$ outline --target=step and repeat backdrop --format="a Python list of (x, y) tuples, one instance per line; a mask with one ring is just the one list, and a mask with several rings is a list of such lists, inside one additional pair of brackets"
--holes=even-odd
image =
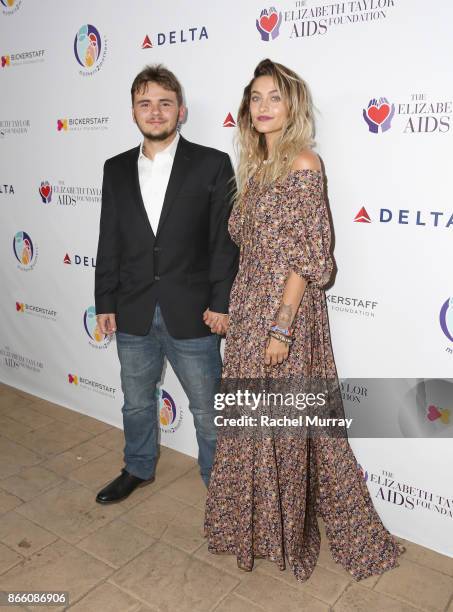
[[(336, 275), (327, 293), (333, 343), (347, 411), (366, 416), (377, 429), (368, 428), (368, 436), (350, 439), (376, 507), (392, 533), (453, 556), (453, 482), (451, 477), (453, 410), (453, 289), (452, 272), (453, 204), (452, 142), (453, 84), (451, 69), (453, 4), (439, 0), (428, 6), (420, 0), (354, 0), (330, 3), (313, 0), (281, 0), (269, 6), (260, 0), (183, 2), (60, 1), (0, 0), (0, 151), (0, 260), (0, 377), (1, 381), (120, 427), (122, 399), (115, 340), (102, 336), (96, 326), (93, 290), (101, 198), (102, 167), (105, 159), (139, 144), (141, 138), (131, 118), (130, 86), (135, 75), (148, 63), (162, 62), (177, 74), (183, 85), (189, 113), (181, 131), (187, 139), (228, 151), (235, 160), (236, 114), (243, 90), (259, 61), (267, 56), (296, 70), (309, 84), (316, 108), (317, 150), (323, 161), (335, 236)], [(194, 456), (197, 451), (192, 419), (180, 385), (167, 364), (159, 394), (161, 443)]]

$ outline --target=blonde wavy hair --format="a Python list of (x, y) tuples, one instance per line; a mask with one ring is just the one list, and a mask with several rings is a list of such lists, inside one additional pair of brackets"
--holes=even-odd
[[(259, 167), (263, 169), (256, 178), (261, 182), (267, 184), (279, 179), (284, 179), (290, 171), (295, 158), (304, 149), (311, 148), (315, 145), (314, 136), (314, 116), (312, 100), (307, 84), (298, 74), (286, 67), (269, 59), (264, 59), (259, 63), (254, 72), (254, 77), (245, 88), (238, 114), (238, 134), (236, 144), (239, 153), (238, 176), (238, 191), (235, 200), (240, 200), (245, 190), (249, 178), (255, 174)], [(252, 125), (250, 110), (251, 93), (254, 81), (261, 76), (271, 76), (288, 108), (288, 118), (272, 151), (272, 159), (267, 159), (268, 153), (264, 134), (259, 133)]]

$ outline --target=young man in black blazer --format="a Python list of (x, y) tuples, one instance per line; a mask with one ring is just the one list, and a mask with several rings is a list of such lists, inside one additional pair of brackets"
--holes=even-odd
[(229, 295), (237, 269), (238, 252), (228, 233), (227, 225), (235, 186), (233, 169), (227, 153), (188, 142), (176, 130), (186, 113), (180, 85), (174, 74), (161, 65), (147, 66), (135, 79), (131, 88), (133, 118), (143, 136), (142, 145), (107, 160), (104, 167), (100, 229), (95, 278), (95, 299), (98, 325), (102, 333), (116, 335), (124, 397), (123, 416), (125, 440), (125, 467), (119, 476), (97, 494), (98, 503), (111, 503), (124, 499), (139, 485), (153, 481), (158, 453), (156, 387), (161, 378), (166, 355), (189, 400), (189, 407), (193, 415), (199, 449), (198, 460), (202, 479), (208, 484), (215, 451), (216, 436), (213, 399), (221, 372), (218, 334), (226, 332)]

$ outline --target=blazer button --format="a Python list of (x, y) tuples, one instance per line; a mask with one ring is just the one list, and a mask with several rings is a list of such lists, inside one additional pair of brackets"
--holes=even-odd
[(154, 278), (155, 281), (159, 281), (160, 280), (160, 276), (159, 275), (155, 275)]

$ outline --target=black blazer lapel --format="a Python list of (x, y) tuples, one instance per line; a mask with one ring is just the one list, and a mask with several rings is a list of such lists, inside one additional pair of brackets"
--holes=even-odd
[(174, 201), (187, 174), (188, 168), (188, 163), (190, 159), (189, 150), (190, 149), (189, 144), (181, 135), (180, 137), (174, 159), (172, 168), (164, 200), (156, 234), (156, 239), (159, 234)]
[(131, 186), (131, 194), (132, 200), (137, 202), (148, 228), (154, 238), (154, 233), (149, 220), (143, 200), (141, 193), (140, 186), (138, 170), (138, 159), (140, 151), (140, 145), (138, 147), (132, 150), (130, 157)]

